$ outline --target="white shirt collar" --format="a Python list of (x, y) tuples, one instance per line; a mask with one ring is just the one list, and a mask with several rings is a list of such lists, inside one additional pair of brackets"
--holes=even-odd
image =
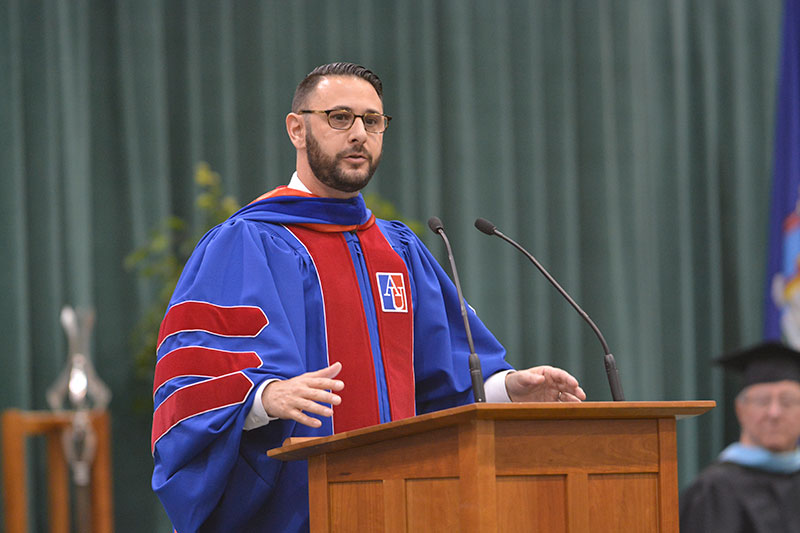
[(300, 179), (296, 171), (295, 171), (292, 176), (290, 181), (288, 187), (292, 189), (311, 194), (311, 192)]

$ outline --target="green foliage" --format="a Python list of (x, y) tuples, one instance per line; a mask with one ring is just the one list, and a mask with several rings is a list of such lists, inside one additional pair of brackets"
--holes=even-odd
[[(195, 169), (194, 181), (197, 187), (197, 194), (194, 207), (197, 222), (194, 232), (187, 221), (172, 214), (160, 222), (150, 233), (148, 241), (125, 258), (125, 267), (153, 286), (154, 291), (152, 300), (131, 333), (131, 339), (135, 361), (136, 379), (145, 383), (142, 394), (134, 399), (135, 408), (142, 413), (152, 413), (152, 399), (150, 389), (153, 379), (158, 333), (160, 325), (183, 268), (198, 241), (207, 230), (222, 222), (240, 208), (236, 198), (224, 195), (220, 175), (212, 170), (206, 162), (200, 162)], [(393, 204), (374, 193), (364, 195), (366, 204), (378, 218), (402, 221), (418, 234), (424, 229), (419, 221), (403, 219)]]
[(197, 242), (208, 229), (224, 221), (240, 207), (233, 196), (224, 195), (219, 174), (213, 171), (207, 163), (201, 162), (196, 167), (194, 176), (197, 192), (194, 208), (197, 219), (196, 230), (192, 231), (187, 221), (175, 215), (170, 215), (160, 222), (150, 233), (148, 241), (125, 258), (125, 267), (155, 287), (152, 301), (146, 308), (144, 313), (133, 329), (131, 339), (133, 347), (135, 374), (137, 379), (147, 383), (146, 394), (135, 397), (135, 407), (143, 412), (152, 412), (152, 400), (149, 390), (152, 383), (159, 326), (183, 268)]

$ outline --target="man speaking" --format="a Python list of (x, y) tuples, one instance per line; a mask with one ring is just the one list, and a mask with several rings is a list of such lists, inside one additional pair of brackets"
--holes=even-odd
[[(185, 267), (160, 328), (155, 374), (152, 449), (155, 465), (152, 483), (178, 533), (201, 531), (308, 531), (308, 483), (306, 462), (283, 463), (265, 454), (291, 436), (323, 436), (469, 403), (472, 391), (468, 364), (469, 350), (456, 287), (415, 234), (400, 222), (375, 219), (360, 195), (380, 163), (384, 134), (392, 118), (384, 113), (381, 81), (372, 71), (349, 62), (316, 67), (297, 87), (285, 126), (296, 151), (296, 170), (287, 184), (259, 198), (204, 235)], [(563, 370), (545, 365), (515, 372), (505, 360), (505, 350), (470, 309), (468, 317), (476, 351), (480, 355), (487, 401), (582, 401), (586, 396), (575, 378)]]

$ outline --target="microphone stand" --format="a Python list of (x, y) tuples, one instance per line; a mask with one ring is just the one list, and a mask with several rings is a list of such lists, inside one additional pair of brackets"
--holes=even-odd
[(483, 377), (479, 358), (474, 349), (474, 345), (465, 304), (453, 254), (449, 241), (444, 231), (443, 225), (440, 219), (434, 216), (429, 219), (428, 224), (431, 230), (435, 233), (441, 236), (445, 244), (452, 273), (457, 292), (466, 333), (470, 354), (468, 358), (474, 399), (475, 403), (483, 403), (486, 401)]
[(475, 222), (475, 228), (488, 235), (495, 235), (509, 243), (525, 255), (590, 326), (599, 340), (604, 351), (604, 363), (613, 401), (621, 401), (625, 400), (614, 357), (610, 350), (608, 345), (599, 329), (588, 315), (569, 295), (536, 259), (536, 258), (516, 242), (499, 231), (495, 225), (486, 219), (478, 218)]

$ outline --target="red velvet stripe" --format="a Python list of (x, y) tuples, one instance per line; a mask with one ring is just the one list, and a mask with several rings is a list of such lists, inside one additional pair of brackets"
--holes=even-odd
[(222, 336), (233, 337), (256, 337), (269, 322), (263, 310), (254, 306), (220, 306), (205, 302), (195, 301), (187, 301), (173, 305), (168, 311), (160, 327), (158, 343), (159, 348), (165, 338), (176, 333), (187, 331), (203, 331)]
[(220, 408), (242, 403), (254, 384), (243, 374), (239, 372), (193, 384), (177, 390), (161, 403), (154, 413), (151, 440), (152, 452), (157, 441), (168, 431), (177, 424), (193, 416)]
[(305, 246), (312, 257), (320, 279), (324, 304), (329, 365), (340, 360), (343, 369), (338, 377), (346, 384), (340, 394), (343, 403), (334, 407), (333, 424), (335, 434), (380, 423), (375, 375), (368, 330), (358, 282), (350, 253), (343, 235), (336, 233), (321, 233), (293, 225), (290, 229)]
[(307, 228), (318, 232), (337, 233), (358, 230), (370, 227), (374, 224), (375, 218), (373, 214), (368, 221), (360, 225), (340, 225), (316, 223), (308, 223), (296, 224), (299, 226)]
[(249, 368), (261, 366), (262, 361), (255, 352), (234, 352), (199, 346), (186, 346), (174, 350), (162, 356), (156, 364), (153, 394), (166, 382), (176, 377), (183, 376), (216, 377)]
[(373, 291), (377, 313), (377, 318), (381, 349), (388, 390), (392, 421), (415, 416), (415, 391), (413, 361), (413, 321), (411, 295), (408, 271), (403, 260), (393, 249), (377, 226), (358, 233), (372, 284), (377, 284), (377, 272), (402, 274), (403, 283), (404, 305), (408, 312), (382, 312), (380, 289), (373, 285)]

